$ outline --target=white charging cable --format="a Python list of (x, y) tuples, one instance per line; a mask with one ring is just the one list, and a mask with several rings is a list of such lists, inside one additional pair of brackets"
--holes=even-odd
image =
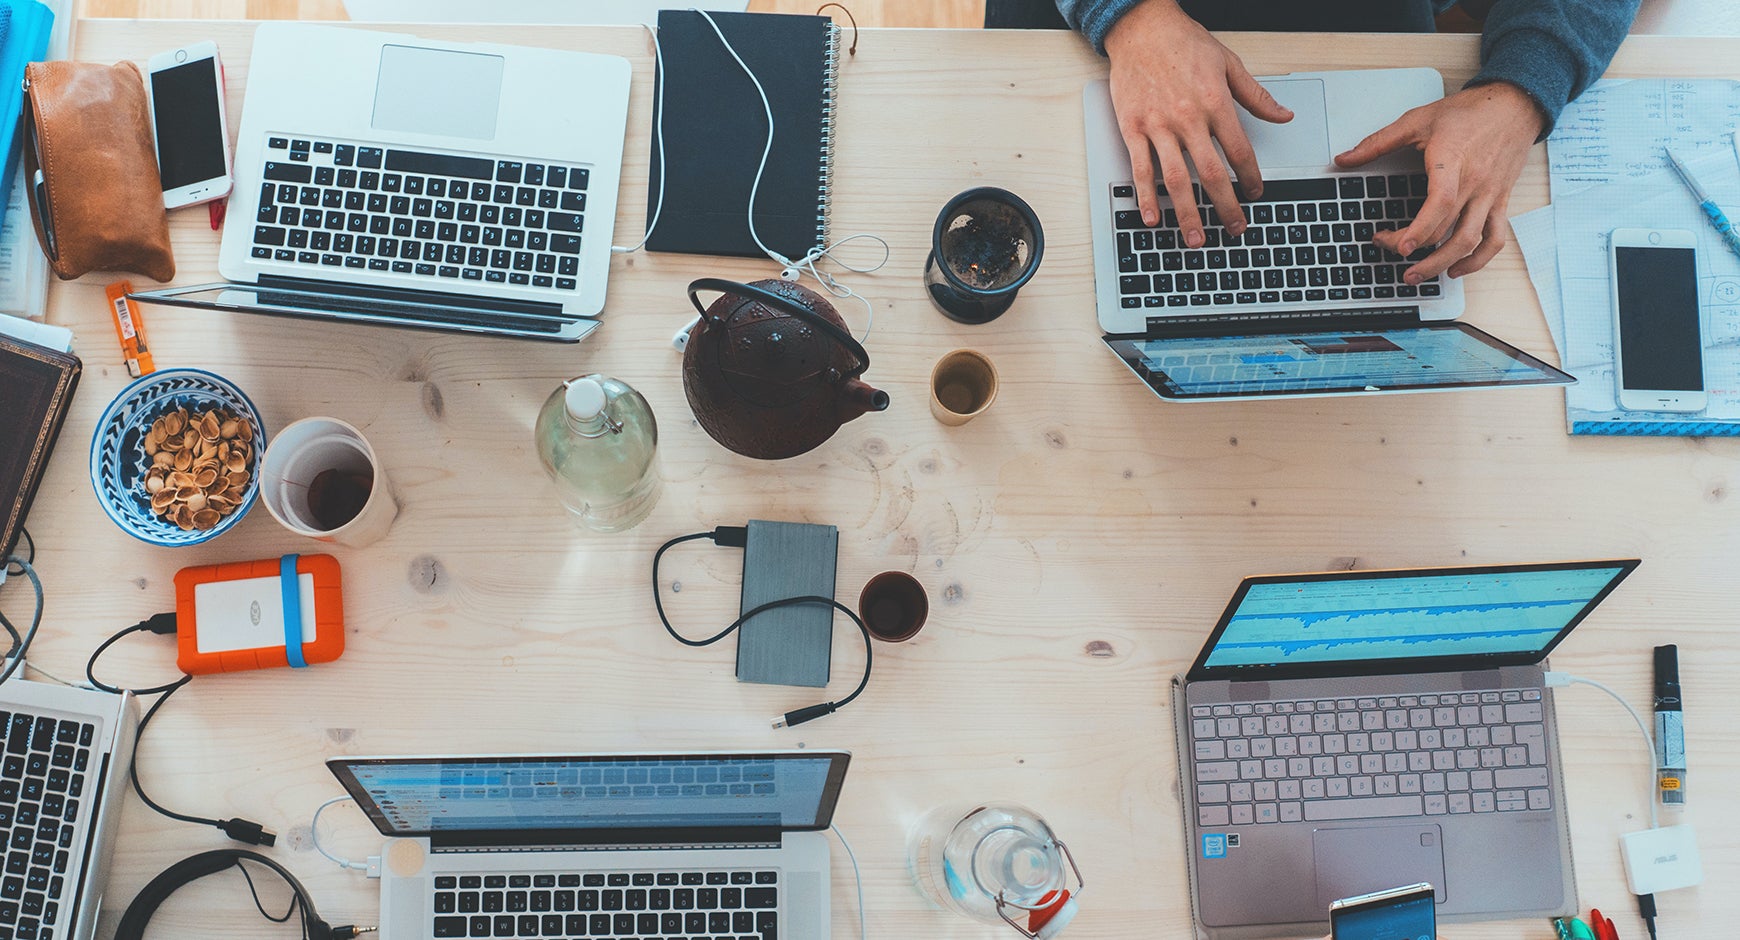
[(665, 75), (661, 48), (656, 30), (649, 24), (643, 24), (653, 42), (657, 72), (659, 76), (655, 107), (654, 133), (657, 142), (660, 184), (653, 211), (641, 240), (632, 246), (611, 246), (612, 254), (627, 254), (642, 249), (659, 221), (667, 183), (665, 167), (665, 146), (662, 131), (662, 124)]
[(318, 827), (321, 814), (327, 809), (335, 804), (353, 800), (350, 794), (330, 799), (324, 803), (314, 812), (310, 827), (312, 843), (319, 853), (342, 868), (368, 873), (372, 876), (378, 876), (379, 866), (379, 856), (371, 856), (368, 862), (356, 862), (335, 855), (321, 846)]
[[(867, 340), (874, 323), (874, 307), (869, 300), (842, 283), (832, 274), (818, 268), (817, 263), (825, 258), (846, 271), (859, 274), (871, 274), (885, 266), (891, 255), (890, 246), (878, 235), (859, 233), (813, 248), (800, 258), (792, 259), (770, 248), (760, 237), (755, 224), (755, 205), (774, 139), (774, 116), (764, 86), (726, 38), (715, 20), (707, 11), (690, 8), (706, 20), (728, 53), (754, 85), (763, 106), (768, 128), (763, 150), (752, 183), (748, 204), (747, 221), (750, 234), (759, 249), (782, 268), (781, 278), (795, 282), (806, 272), (835, 298), (852, 298), (863, 304), (866, 310), (866, 319), (859, 341)], [(612, 253), (624, 254), (639, 250), (646, 244), (659, 219), (667, 186), (663, 121), (664, 73), (662, 51), (656, 31), (649, 25), (660, 75), (659, 89), (655, 103), (654, 133), (658, 143), (660, 188), (655, 200), (654, 210), (641, 241), (632, 247), (612, 246)], [(833, 254), (838, 248), (859, 239), (869, 239), (883, 247), (882, 259), (872, 265), (861, 267), (852, 265)], [(673, 339), (673, 345), (681, 351), (694, 320)]]
[(860, 932), (860, 940), (867, 940), (866, 915), (863, 894), (863, 884), (861, 872), (854, 852), (849, 842), (837, 826), (830, 824), (830, 829), (838, 839), (845, 850), (852, 865), (857, 893), (857, 903)]
[(1645, 791), (1649, 794), (1648, 802), (1651, 828), (1659, 828), (1659, 816), (1654, 792), (1656, 784), (1657, 754), (1653, 736), (1638, 712), (1617, 692), (1602, 682), (1561, 672), (1548, 671), (1544, 674), (1546, 685), (1550, 687), (1562, 687), (1574, 684), (1588, 685), (1606, 693), (1617, 701), (1633, 719), (1643, 737), (1648, 756), (1648, 784)]

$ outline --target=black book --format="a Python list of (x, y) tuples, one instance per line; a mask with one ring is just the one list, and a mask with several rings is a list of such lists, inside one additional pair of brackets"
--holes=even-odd
[(73, 355), (0, 335), (0, 558), (12, 552), (73, 396), (81, 371), (80, 361)]
[[(663, 205), (647, 243), (648, 250), (764, 258), (749, 230), (748, 215), (751, 190), (767, 139), (767, 115), (755, 86), (700, 12), (666, 10), (659, 13), (658, 28), (663, 65), (655, 86), (655, 102), (663, 94), (664, 173), (660, 173), (658, 126), (652, 136), (647, 217), (651, 221), (662, 188)], [(772, 147), (755, 196), (755, 231), (768, 247), (794, 260), (826, 242), (838, 32), (831, 19), (823, 16), (750, 13), (711, 13), (721, 32), (760, 82), (775, 120)]]

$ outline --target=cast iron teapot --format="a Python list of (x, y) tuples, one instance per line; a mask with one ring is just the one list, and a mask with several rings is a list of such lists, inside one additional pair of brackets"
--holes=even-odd
[[(782, 459), (806, 453), (829, 439), (842, 424), (870, 411), (886, 410), (890, 396), (858, 378), (869, 366), (868, 352), (849, 333), (842, 317), (823, 295), (788, 280), (764, 279), (748, 284), (705, 277), (689, 284), (689, 299), (701, 315), (685, 347), (683, 371), (686, 395), (699, 424), (710, 436), (733, 452), (760, 459)], [(697, 294), (702, 291), (719, 291), (723, 295), (704, 308)]]

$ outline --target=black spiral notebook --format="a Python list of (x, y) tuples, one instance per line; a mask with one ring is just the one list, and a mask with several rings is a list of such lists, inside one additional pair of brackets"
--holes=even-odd
[[(764, 258), (749, 230), (748, 213), (751, 190), (767, 137), (767, 114), (755, 87), (700, 12), (661, 10), (657, 23), (664, 66), (655, 83), (655, 99), (663, 92), (664, 174), (660, 174), (658, 127), (652, 135), (647, 219), (651, 220), (662, 188), (663, 208), (647, 242), (648, 250)], [(838, 28), (825, 16), (753, 13), (711, 13), (721, 32), (761, 83), (774, 117), (774, 139), (755, 199), (755, 228), (763, 243), (787, 257), (798, 258), (826, 242), (838, 44)]]

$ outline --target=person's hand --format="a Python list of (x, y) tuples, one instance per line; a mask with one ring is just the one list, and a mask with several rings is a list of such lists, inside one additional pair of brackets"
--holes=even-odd
[(1447, 271), (1450, 277), (1460, 277), (1483, 268), (1504, 246), (1510, 232), (1506, 211), (1511, 191), (1544, 124), (1544, 115), (1531, 99), (1516, 86), (1500, 82), (1467, 89), (1430, 104), (1410, 110), (1393, 123), (1367, 137), (1353, 149), (1336, 157), (1336, 163), (1345, 169), (1360, 166), (1384, 154), (1409, 146), (1423, 151), (1429, 182), (1429, 195), (1413, 223), (1404, 230), (1377, 232), (1373, 241), (1382, 248), (1407, 257), (1423, 246), (1440, 246), (1405, 273), (1406, 283), (1413, 284)]
[(1246, 194), (1259, 195), (1263, 186), (1253, 150), (1238, 121), (1236, 105), (1242, 105), (1258, 118), (1285, 123), (1294, 116), (1251, 76), (1239, 58), (1169, 0), (1148, 0), (1119, 18), (1104, 43), (1111, 63), (1110, 89), (1122, 136), (1131, 156), (1134, 186), (1145, 225), (1159, 225), (1155, 162), (1157, 156), (1159, 175), (1174, 206), (1187, 247), (1200, 248), (1205, 241), (1184, 154), (1188, 153), (1224, 227), (1236, 236), (1247, 226), (1230, 176), (1212, 142), (1217, 139)]

